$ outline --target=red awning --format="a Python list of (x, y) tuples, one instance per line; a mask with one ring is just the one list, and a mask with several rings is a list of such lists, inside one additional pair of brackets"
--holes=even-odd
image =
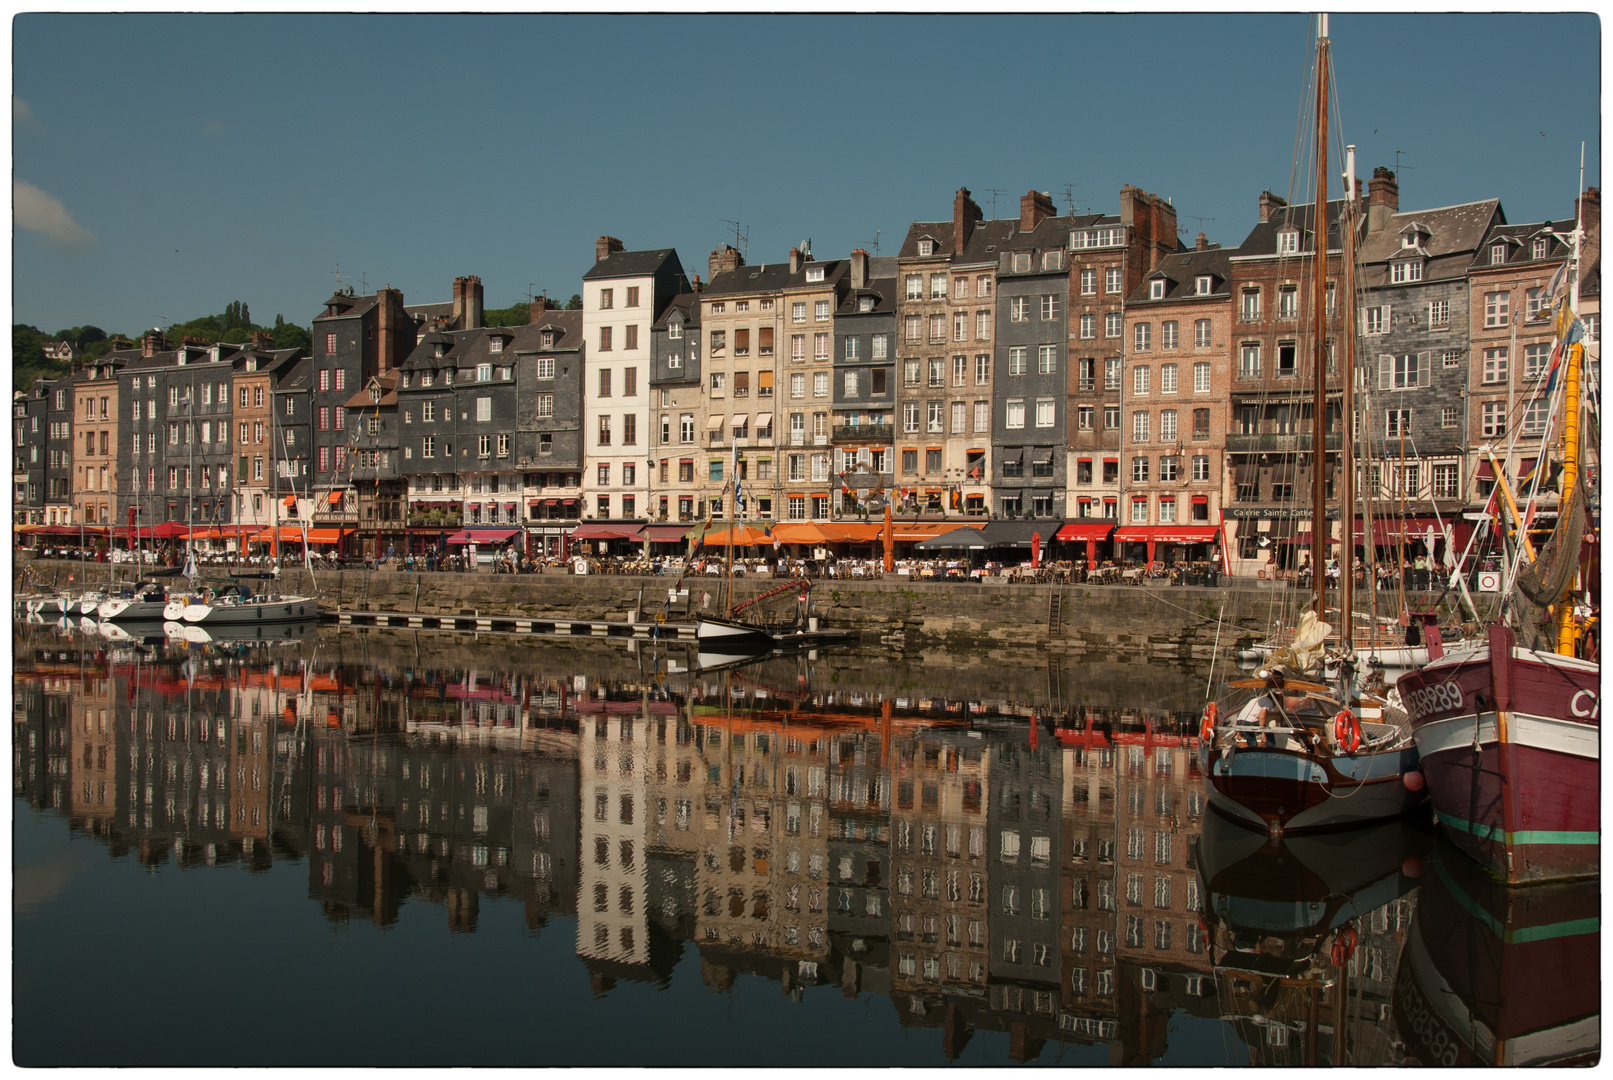
[(1155, 525), (1157, 526), (1128, 526), (1116, 530), (1114, 540), (1143, 542), (1151, 539), (1157, 543), (1207, 543), (1216, 541), (1219, 526), (1210, 526)]
[(1476, 476), (1481, 479), (1494, 479), (1494, 471), (1493, 467), (1489, 461), (1479, 461)]
[(1115, 521), (1101, 520), (1071, 522), (1067, 523), (1056, 532), (1054, 539), (1061, 541), (1095, 541), (1107, 539), (1111, 530), (1115, 528)]
[(575, 529), (571, 535), (572, 540), (604, 540), (621, 539), (636, 540), (641, 539), (642, 526), (626, 524), (618, 525), (594, 524), (584, 524)]

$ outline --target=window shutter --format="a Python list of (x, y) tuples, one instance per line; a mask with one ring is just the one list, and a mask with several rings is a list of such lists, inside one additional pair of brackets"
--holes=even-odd
[(1392, 310), (1391, 305), (1386, 304), (1381, 305), (1382, 321), (1382, 332), (1387, 334), (1391, 331), (1392, 325)]
[(1389, 389), (1393, 388), (1395, 357), (1391, 354), (1380, 354), (1379, 361), (1379, 389)]
[(1433, 355), (1432, 351), (1418, 352), (1418, 387), (1426, 388), (1431, 386), (1432, 359)]

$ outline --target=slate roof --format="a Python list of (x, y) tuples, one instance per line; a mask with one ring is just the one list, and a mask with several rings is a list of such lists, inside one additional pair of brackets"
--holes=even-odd
[(311, 357), (303, 357), (298, 360), (279, 382), (275, 392), (296, 392), (311, 387), (313, 364)]
[(382, 392), (378, 402), (371, 399), (369, 385), (365, 386), (344, 403), (344, 408), (359, 409), (396, 406), (398, 399), (397, 388), (400, 376), (394, 370), (374, 377), (373, 381), (379, 384)]
[[(870, 279), (864, 289), (850, 288), (835, 313), (836, 317), (861, 314), (889, 314), (897, 311), (898, 296), (898, 279), (893, 275), (884, 277)], [(870, 312), (859, 311), (859, 300), (863, 297), (873, 297), (874, 305)]]
[(781, 292), (791, 280), (788, 261), (782, 263), (760, 264), (753, 266), (742, 266), (715, 275), (700, 295), (701, 299), (708, 299), (765, 292)]
[[(325, 310), (314, 317), (314, 321), (330, 318), (350, 318), (364, 314), (376, 305), (377, 299), (375, 295), (356, 295), (338, 291), (324, 302)], [(333, 306), (340, 310), (330, 313)]]
[[(849, 260), (815, 260), (802, 262), (800, 270), (790, 275), (784, 287), (785, 291), (807, 291), (834, 288), (844, 278), (849, 276), (850, 265)], [(808, 268), (821, 267), (824, 271), (823, 281), (808, 281), (806, 277)]]
[(915, 222), (911, 224), (897, 258), (904, 261), (922, 258), (918, 253), (918, 241), (926, 236), (936, 240), (935, 257), (952, 255), (955, 263), (995, 262), (995, 254), (1018, 233), (1018, 216), (1014, 218), (980, 222), (976, 224), (962, 253), (953, 251), (955, 240), (952, 220), (937, 222)]
[[(1277, 254), (1276, 238), (1279, 231), (1289, 225), (1299, 228), (1302, 234), (1300, 247), (1302, 252), (1314, 251), (1314, 245), (1310, 240), (1315, 228), (1315, 203), (1302, 203), (1273, 208), (1269, 221), (1256, 223), (1239, 248), (1230, 253), (1236, 257), (1273, 256)], [(1327, 227), (1326, 248), (1330, 250), (1341, 247), (1338, 231), (1338, 220), (1347, 199), (1330, 200), (1326, 207), (1326, 221)]]
[(663, 330), (667, 327), (674, 312), (680, 314), (684, 325), (691, 328), (700, 324), (700, 294), (691, 291), (673, 296), (665, 309), (653, 325), (652, 330)]
[[(548, 309), (536, 321), (525, 327), (518, 327), (514, 342), (506, 346), (506, 351), (525, 353), (545, 351), (581, 349), (583, 342), (583, 312), (579, 310)], [(542, 345), (542, 333), (546, 330), (556, 333), (555, 344), (546, 347)]]
[[(1498, 224), (1483, 238), (1469, 265), (1472, 270), (1511, 268), (1532, 264), (1546, 264), (1560, 261), (1569, 254), (1569, 246), (1555, 236), (1547, 235), (1548, 242), (1545, 256), (1537, 261), (1532, 256), (1534, 239), (1550, 230), (1565, 236), (1570, 235), (1576, 226), (1573, 218), (1562, 221), (1512, 225)], [(1505, 264), (1492, 264), (1490, 249), (1495, 242), (1502, 239), (1510, 240)]]
[(453, 301), (417, 304), (405, 304), (405, 312), (421, 321), (428, 321), (432, 319), (447, 319), (453, 317)]
[(628, 277), (640, 277), (653, 275), (670, 259), (676, 259), (675, 248), (638, 251), (624, 251), (611, 253), (604, 259), (597, 261), (591, 269), (582, 276), (584, 281)]
[(1405, 251), (1403, 240), (1406, 230), (1418, 225), (1427, 231), (1421, 247), (1427, 258), (1423, 275), (1424, 281), (1462, 276), (1493, 223), (1505, 220), (1499, 201), (1493, 198), (1465, 204), (1393, 214), (1382, 230), (1369, 235), (1359, 247), (1359, 259), (1363, 266), (1363, 285), (1370, 288), (1388, 284), (1390, 260)]
[[(1233, 252), (1220, 248), (1179, 251), (1166, 256), (1157, 268), (1144, 276), (1141, 283), (1126, 299), (1127, 306), (1195, 299), (1226, 299), (1230, 294), (1230, 257)], [(1204, 274), (1212, 275), (1212, 292), (1203, 298), (1195, 293), (1197, 277)], [(1150, 299), (1151, 282), (1161, 279), (1167, 282), (1165, 297), (1156, 300)]]

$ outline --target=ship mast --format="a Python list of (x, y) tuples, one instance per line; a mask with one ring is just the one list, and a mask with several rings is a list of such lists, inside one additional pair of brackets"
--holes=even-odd
[(1326, 545), (1325, 489), (1322, 462), (1325, 453), (1326, 403), (1326, 363), (1327, 325), (1326, 313), (1327, 241), (1327, 159), (1328, 15), (1317, 16), (1316, 119), (1316, 191), (1313, 212), (1314, 255), (1315, 263), (1313, 310), (1315, 314), (1314, 371), (1314, 394), (1311, 455), (1312, 471), (1312, 546), (1311, 559), (1315, 609), (1318, 619), (1325, 616), (1326, 577), (1324, 572)]
[[(1354, 451), (1355, 426), (1354, 420), (1355, 349), (1354, 306), (1354, 248), (1357, 206), (1354, 145), (1346, 146), (1345, 188), (1341, 221), (1343, 287), (1336, 291), (1340, 308), (1342, 353), (1340, 371), (1342, 379), (1340, 478), (1340, 609), (1344, 628), (1340, 638), (1348, 653), (1354, 641), (1354, 547), (1353, 534), (1355, 514)], [(1364, 529), (1371, 531), (1372, 521), (1363, 521)]]
[[(1559, 528), (1568, 520), (1579, 479), (1580, 404), (1583, 344), (1577, 341), (1568, 347), (1565, 372), (1562, 441), (1563, 464), (1559, 505)], [(1576, 655), (1577, 624), (1574, 614), (1573, 594), (1578, 572), (1570, 576), (1556, 605), (1556, 652), (1561, 655)], [(1568, 318), (1570, 327), (1577, 316), (1579, 293), (1580, 253), (1584, 238), (1583, 217), (1583, 198), (1579, 198), (1569, 260)], [(1584, 538), (1563, 536), (1561, 541), (1574, 544), (1576, 563)], [(1583, 143), (1579, 190), (1584, 191)]]

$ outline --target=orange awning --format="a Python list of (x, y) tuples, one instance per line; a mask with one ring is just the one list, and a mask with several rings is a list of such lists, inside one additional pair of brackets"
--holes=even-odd
[(296, 495), (287, 495), (282, 501), (284, 507), (290, 509), (294, 509), (296, 505)]
[[(282, 526), (277, 529), (267, 529), (250, 537), (248, 542), (265, 543), (272, 541), (302, 543), (304, 538), (303, 530), (296, 527)], [(306, 535), (308, 544), (337, 544), (343, 536), (349, 534), (354, 530), (347, 529), (323, 528), (324, 529), (308, 529)]]
[(327, 500), (329, 504), (334, 505), (341, 502), (344, 492), (339, 490), (335, 490), (330, 492)]

